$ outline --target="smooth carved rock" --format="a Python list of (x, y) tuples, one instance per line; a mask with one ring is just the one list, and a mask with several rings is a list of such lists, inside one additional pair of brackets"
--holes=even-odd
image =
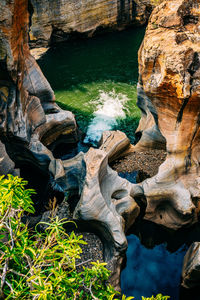
[(84, 156), (83, 152), (80, 152), (80, 153), (71, 159), (66, 160), (62, 161), (58, 159), (54, 160), (52, 160), (49, 166), (49, 170), (55, 180), (54, 184), (57, 184), (58, 188), (61, 188), (64, 193), (67, 193), (67, 195), (72, 195), (76, 194), (79, 198), (80, 197), (85, 183), (86, 171), (86, 165)]
[(161, 133), (158, 127), (158, 117), (156, 109), (153, 105), (152, 103), (145, 93), (141, 84), (138, 83), (137, 88), (137, 106), (140, 108), (141, 112), (141, 117), (138, 128), (137, 129), (135, 133), (136, 139), (136, 143), (138, 139), (140, 141), (134, 146), (133, 150), (135, 151), (139, 151), (151, 149), (166, 149), (166, 141), (162, 134)]
[[(144, 193), (147, 198), (147, 208), (145, 218), (168, 227), (176, 229), (186, 224), (192, 224), (196, 219), (196, 211), (193, 202), (194, 199), (197, 203), (200, 198), (200, 179), (199, 175), (200, 149), (199, 144), (200, 136), (199, 123), (200, 101), (200, 19), (199, 17), (200, 5), (199, 1), (185, 0), (175, 0), (171, 1), (165, 1), (160, 5), (154, 9), (149, 22), (143, 42), (139, 51), (139, 105), (144, 108), (146, 117), (141, 120), (140, 125), (142, 136), (136, 147), (152, 144), (152, 147), (160, 146), (160, 139), (157, 138), (162, 135), (166, 141), (167, 156), (166, 160), (160, 167), (157, 175), (143, 183)], [(159, 220), (159, 214), (160, 210), (165, 211), (161, 216)], [(174, 216), (174, 208), (177, 212)]]
[(108, 161), (110, 162), (116, 159), (126, 151), (130, 146), (130, 141), (126, 135), (126, 134), (118, 130), (116, 131), (104, 131), (102, 135), (102, 137), (99, 143), (100, 143), (99, 149), (104, 151), (108, 153)]
[(124, 231), (130, 227), (134, 222), (139, 213), (140, 210), (134, 199), (129, 193), (133, 194), (134, 186), (135, 186), (135, 195), (142, 190), (136, 186), (118, 176), (117, 172), (113, 171), (108, 165), (108, 156), (106, 152), (98, 149), (90, 148), (90, 149), (85, 156), (86, 168), (86, 175), (85, 182), (79, 203), (76, 207), (74, 214), (74, 218), (77, 219), (84, 220), (91, 223), (99, 231), (104, 242), (106, 257), (110, 259), (113, 255), (114, 249), (123, 252), (127, 247), (127, 242)]
[[(60, 141), (68, 144), (77, 142), (77, 128), (73, 113), (61, 110), (55, 103), (54, 94), (49, 84), (29, 51), (27, 34), (28, 30), (28, 9), (26, 0), (8, 0), (0, 3), (0, 37), (1, 41), (0, 50), (0, 105), (1, 109), (0, 120), (0, 139), (5, 144), (7, 153), (16, 165), (22, 168), (24, 166), (33, 167), (48, 178), (47, 186), (43, 189), (48, 191), (50, 187), (62, 202), (64, 195), (76, 195), (79, 202), (74, 214), (75, 218), (88, 223), (92, 222), (105, 244), (106, 258), (114, 257), (118, 262), (119, 256), (127, 247), (127, 241), (124, 232), (132, 225), (140, 210), (134, 199), (134, 195), (141, 192), (141, 188), (119, 177), (108, 165), (108, 157), (114, 155), (130, 143), (126, 136), (119, 132), (114, 140), (110, 143), (107, 139), (103, 141), (102, 147), (107, 151), (91, 149), (86, 155), (80, 153), (72, 159), (62, 161), (54, 157), (52, 151)], [(109, 132), (109, 136), (116, 136)]]
[(30, 54), (28, 44), (28, 28), (29, 22), (28, 5), (28, 1), (24, 0), (13, 0), (11, 4), (10, 1), (4, 1), (0, 3), (0, 38), (1, 42), (0, 47), (0, 107), (1, 111), (0, 118), (0, 138), (6, 146), (6, 150), (12, 160), (19, 166), (25, 163), (34, 165), (43, 171), (48, 173), (48, 166), (53, 157), (52, 153), (46, 148), (56, 141), (59, 143), (63, 136), (68, 143), (73, 143), (77, 142), (77, 127), (73, 114), (62, 110), (56, 105), (54, 93), (35, 60)]
[(186, 288), (190, 288), (199, 287), (200, 285), (200, 242), (194, 242), (190, 247), (187, 252), (184, 258), (184, 260), (182, 272), (182, 286), (184, 286)]
[(109, 1), (105, 0), (68, 0), (64, 1), (58, 0), (44, 0), (40, 1), (36, 0), (30, 0), (30, 7), (31, 19), (30, 42), (32, 46), (46, 46), (54, 42), (65, 40), (72, 36), (83, 34), (87, 36), (91, 36), (98, 30), (121, 29), (128, 25), (136, 23), (142, 25), (146, 23), (152, 10), (158, 1), (146, 0), (138, 0), (134, 1), (126, 0), (122, 1), (118, 0), (113, 0)]
[(150, 179), (145, 180), (142, 184), (147, 203), (145, 214), (145, 219), (172, 229), (176, 230), (186, 225), (190, 225), (198, 221), (195, 212), (195, 207), (191, 199), (191, 194), (184, 186), (180, 181), (175, 184), (172, 182), (159, 182), (159, 173), (158, 175)]
[[(119, 262), (127, 246), (125, 232), (134, 222), (140, 211), (139, 207), (134, 199), (145, 195), (147, 200), (147, 206), (145, 218), (168, 227), (176, 229), (182, 226), (192, 224), (195, 220), (195, 207), (192, 202), (192, 198), (199, 199), (199, 189), (200, 179), (198, 175), (199, 169), (199, 87), (199, 45), (198, 41), (199, 19), (198, 15), (199, 4), (193, 5), (192, 1), (181, 0), (165, 2), (154, 12), (142, 46), (140, 50), (140, 82), (141, 88), (148, 97), (148, 108), (153, 117), (150, 116), (165, 139), (168, 153), (167, 159), (161, 166), (157, 175), (138, 185), (134, 185), (122, 178), (108, 166), (108, 160), (121, 152), (123, 147), (129, 143), (126, 137), (120, 133), (106, 133), (103, 137), (101, 149), (90, 149), (86, 155), (82, 153), (70, 160), (63, 161), (54, 158), (51, 147), (55, 148), (59, 142), (73, 143), (77, 141), (77, 129), (74, 117), (70, 112), (63, 111), (55, 104), (54, 93), (29, 51), (28, 44), (28, 9), (26, 0), (7, 0), (0, 3), (0, 139), (5, 144), (7, 153), (16, 165), (20, 166), (24, 164), (32, 165), (49, 176), (52, 189), (58, 194), (76, 194), (80, 199), (74, 211), (74, 218), (86, 223), (99, 233), (104, 244), (106, 260), (114, 258), (114, 262)], [(163, 43), (167, 35), (167, 45)], [(154, 126), (152, 121), (146, 123)], [(184, 35), (180, 37), (180, 29)], [(162, 10), (165, 14), (163, 18)]]

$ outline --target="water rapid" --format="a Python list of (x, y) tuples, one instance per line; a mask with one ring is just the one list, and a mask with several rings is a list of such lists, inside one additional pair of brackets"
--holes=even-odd
[(103, 131), (110, 130), (117, 126), (117, 120), (126, 118), (126, 113), (127, 109), (126, 104), (128, 100), (127, 96), (121, 93), (118, 93), (114, 90), (110, 92), (99, 91), (99, 97), (95, 100), (90, 102), (97, 108), (93, 114), (94, 118), (91, 121), (88, 127), (85, 139), (84, 138), (84, 143), (91, 144), (94, 146), (97, 146), (103, 132)]

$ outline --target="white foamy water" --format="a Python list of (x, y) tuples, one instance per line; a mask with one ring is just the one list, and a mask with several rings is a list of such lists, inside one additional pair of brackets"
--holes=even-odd
[(100, 139), (103, 132), (104, 131), (113, 129), (113, 127), (117, 125), (117, 119), (126, 117), (126, 113), (124, 112), (128, 109), (126, 109), (125, 105), (128, 100), (127, 96), (123, 94), (119, 93), (117, 93), (113, 90), (112, 92), (108, 92), (100, 91), (98, 99), (93, 101), (92, 104), (96, 105), (96, 110), (93, 115), (94, 115), (94, 117), (90, 124), (89, 124), (86, 136), (84, 140), (84, 143), (89, 143), (94, 145), (98, 145), (97, 144)]

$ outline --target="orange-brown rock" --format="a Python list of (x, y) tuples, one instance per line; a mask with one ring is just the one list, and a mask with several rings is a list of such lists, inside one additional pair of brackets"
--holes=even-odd
[[(154, 177), (144, 182), (143, 186), (147, 201), (146, 218), (172, 228), (179, 228), (181, 225), (181, 220), (176, 219), (173, 213), (175, 202), (180, 213), (186, 217), (182, 225), (195, 221), (195, 208), (194, 204), (200, 199), (200, 179), (199, 175), (200, 151), (199, 141), (200, 137), (199, 121), (200, 107), (200, 0), (173, 0), (165, 1), (157, 7), (156, 7), (151, 16), (149, 24), (147, 28), (144, 40), (139, 51), (139, 82), (140, 96), (143, 92), (144, 97), (139, 98), (139, 104), (143, 109), (143, 117), (140, 123), (139, 130), (142, 137), (135, 148), (145, 147), (145, 140), (147, 147), (156, 148), (161, 146), (161, 136), (166, 145), (168, 155), (165, 162), (160, 166), (158, 174)], [(149, 139), (144, 139), (146, 134)]]
[(56, 105), (53, 91), (41, 71), (34, 58), (30, 55), (28, 43), (28, 30), (29, 23), (28, 4), (28, 0), (17, 0), (7, 1), (0, 2), (0, 98), (0, 138), (3, 142), (10, 157), (18, 165), (26, 163), (37, 165), (37, 167), (47, 171), (49, 163), (52, 157), (51, 152), (45, 147), (50, 145), (57, 140), (62, 139), (64, 135), (67, 141), (71, 143), (77, 141), (77, 129), (75, 120), (72, 113), (63, 111)]
[(30, 44), (37, 47), (42, 45), (46, 46), (50, 43), (65, 40), (74, 35), (81, 35), (91, 36), (98, 30), (122, 29), (126, 26), (136, 23), (142, 25), (146, 23), (153, 8), (159, 1), (155, 0), (113, 0), (109, 1), (105, 0), (68, 0), (64, 1), (58, 0), (44, 0), (40, 1), (36, 0), (31, 0), (30, 11), (32, 15), (31, 21), (30, 40)]

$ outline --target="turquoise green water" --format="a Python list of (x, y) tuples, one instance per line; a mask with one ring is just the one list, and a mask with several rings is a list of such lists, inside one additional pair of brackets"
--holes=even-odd
[(113, 101), (119, 94), (121, 98), (125, 98), (123, 109), (125, 116), (119, 113), (117, 116), (117, 123), (112, 124), (113, 129), (120, 129), (126, 132), (133, 142), (135, 129), (137, 128), (140, 112), (136, 105), (136, 85), (138, 76), (137, 59), (137, 53), (144, 35), (144, 28), (133, 28), (128, 30), (87, 39), (59, 44), (48, 51), (38, 62), (44, 74), (50, 83), (55, 92), (57, 103), (63, 108), (72, 111), (76, 116), (77, 122), (81, 130), (86, 133), (88, 125), (93, 117), (93, 113), (97, 110), (97, 102), (102, 103), (106, 99), (102, 99), (102, 94), (113, 97)]

